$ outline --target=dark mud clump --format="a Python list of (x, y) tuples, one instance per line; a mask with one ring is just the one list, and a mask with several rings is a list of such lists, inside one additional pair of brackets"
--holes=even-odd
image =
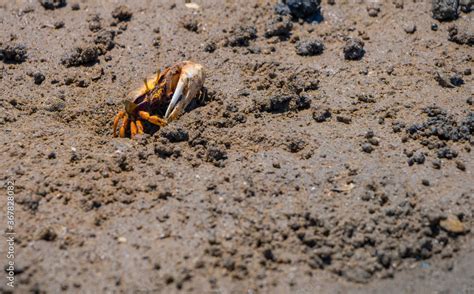
[(329, 109), (325, 108), (319, 108), (315, 110), (312, 115), (314, 120), (319, 123), (321, 123), (327, 121), (331, 119), (332, 115)]
[(33, 79), (35, 84), (38, 85), (42, 84), (45, 79), (45, 77), (43, 73), (39, 72), (34, 72), (32, 75)]
[(283, 16), (290, 15), (291, 12), (288, 6), (284, 3), (277, 3), (274, 8), (276, 14), (281, 15), (285, 15)]
[(296, 52), (298, 55), (305, 56), (310, 56), (319, 55), (323, 53), (325, 47), (324, 46), (323, 42), (319, 40), (309, 40), (307, 41), (301, 41), (297, 42), (295, 48), (296, 48)]
[(40, 240), (49, 241), (51, 242), (56, 240), (57, 236), (57, 234), (52, 228), (48, 227), (47, 228), (43, 228), (38, 234), (37, 239)]
[(370, 2), (367, 7), (367, 12), (370, 17), (377, 17), (380, 12), (380, 3)]
[(440, 86), (444, 88), (451, 88), (458, 87), (464, 84), (464, 81), (460, 75), (456, 73), (450, 76), (442, 72), (436, 72), (434, 76), (435, 81), (437, 81)]
[(65, 27), (65, 25), (64, 21), (55, 21), (53, 25), (54, 29), (60, 29)]
[(379, 146), (379, 138), (377, 138), (372, 130), (369, 130), (364, 137), (365, 137), (365, 142), (362, 143), (361, 148), (363, 152), (370, 153), (375, 150), (375, 146)]
[(464, 84), (464, 80), (460, 74), (456, 73), (454, 74), (450, 77), (450, 81), (453, 85), (458, 87)]
[(207, 42), (204, 46), (204, 51), (209, 53), (213, 53), (217, 48), (217, 46), (215, 42), (214, 41), (211, 41)]
[(299, 19), (310, 20), (316, 18), (320, 15), (321, 1), (319, 0), (283, 0), (282, 2), (277, 4), (275, 8), (276, 13), (283, 15), (291, 14), (294, 18)]
[(458, 8), (459, 0), (432, 0), (432, 17), (435, 19), (442, 21), (447, 21), (456, 19), (458, 15), (457, 12)]
[(418, 152), (412, 155), (410, 154), (411, 155), (407, 162), (409, 166), (411, 166), (415, 164), (415, 163), (420, 165), (425, 163), (425, 154), (422, 152)]
[(114, 39), (116, 34), (115, 31), (107, 30), (101, 30), (95, 37), (94, 42), (98, 47), (100, 54), (104, 54), (108, 51), (114, 48), (115, 44)]
[(277, 36), (280, 37), (288, 37), (291, 33), (292, 28), (293, 30), (293, 24), (287, 17), (277, 16), (277, 17), (271, 20), (267, 25), (267, 27), (265, 31), (265, 38), (269, 38)]
[(78, 3), (74, 3), (71, 5), (71, 9), (74, 11), (76, 11), (80, 10), (80, 4)]
[(91, 65), (98, 62), (98, 58), (100, 53), (100, 49), (94, 45), (83, 45), (85, 46), (80, 46), (73, 48), (71, 52), (68, 53), (62, 58), (61, 63), (67, 67), (76, 66), (80, 66)]
[(374, 149), (372, 145), (368, 143), (364, 143), (361, 145), (361, 149), (363, 152), (370, 153), (374, 151)]
[(293, 153), (297, 153), (304, 149), (307, 144), (303, 139), (296, 137), (290, 137), (286, 139), (286, 148), (289, 152)]
[(161, 137), (163, 137), (167, 139), (172, 143), (187, 141), (188, 141), (189, 137), (188, 132), (182, 128), (170, 126), (169, 127), (160, 129), (159, 133)]
[(474, 6), (474, 1), (470, 0), (460, 0), (459, 3), (460, 8), (461, 6), (461, 11), (468, 13), (472, 11)]
[(284, 38), (289, 36), (293, 27), (293, 23), (286, 17), (278, 16), (277, 17), (273, 19), (268, 23), (266, 28), (265, 35), (266, 38), (270, 38), (276, 36), (282, 37)]
[(319, 73), (317, 70), (309, 69), (303, 69), (291, 74), (290, 74), (286, 80), (285, 86), (287, 90), (299, 95), (303, 92), (311, 91), (319, 89), (319, 78), (318, 80)]
[(223, 147), (217, 146), (210, 146), (207, 151), (206, 154), (206, 158), (205, 156), (206, 161), (213, 163), (215, 166), (220, 167), (224, 167), (225, 163), (225, 161), (228, 157), (227, 153)]
[(308, 96), (304, 95), (289, 95), (279, 94), (274, 96), (273, 96), (260, 102), (258, 106), (261, 112), (277, 113), (282, 113), (292, 111), (297, 111), (309, 108), (311, 104), (311, 100)]
[(450, 160), (458, 157), (458, 153), (456, 150), (446, 147), (443, 148), (439, 149), (437, 153), (437, 157), (441, 159), (446, 159)]
[(90, 16), (87, 19), (89, 30), (93, 32), (97, 32), (101, 30), (102, 28), (102, 19), (99, 14), (94, 14)]
[(27, 60), (27, 50), (25, 45), (21, 44), (8, 44), (2, 48), (0, 48), (0, 59), (4, 61), (6, 63), (21, 63)]
[(133, 14), (129, 7), (125, 5), (121, 5), (117, 7), (112, 11), (112, 17), (120, 22), (124, 22), (128, 21), (132, 18)]
[(336, 117), (336, 121), (339, 122), (346, 124), (351, 124), (352, 122), (352, 118), (349, 116), (341, 115), (337, 115)]
[(181, 24), (187, 31), (198, 33), (199, 29), (199, 23), (195, 17), (188, 16), (182, 19)]
[(65, 7), (67, 4), (66, 0), (39, 0), (40, 4), (46, 9), (52, 10), (60, 8)]
[[(473, 143), (472, 136), (474, 133), (474, 112), (469, 112), (465, 119), (459, 121), (455, 120), (452, 116), (448, 115), (446, 111), (438, 107), (428, 107), (423, 111), (428, 117), (427, 121), (420, 123), (411, 125), (406, 128), (406, 132), (410, 138), (421, 143), (421, 145), (425, 146), (430, 150), (437, 150), (436, 155), (439, 159), (446, 159), (450, 160), (456, 158), (459, 152), (447, 144), (449, 142), (466, 142)], [(440, 168), (440, 163), (434, 161), (433, 166), (436, 168)], [(413, 158), (411, 161), (419, 163)]]
[(364, 42), (361, 40), (357, 38), (351, 38), (347, 40), (345, 45), (343, 49), (344, 57), (345, 59), (350, 60), (361, 60), (365, 53), (364, 46)]
[(424, 137), (428, 138), (432, 136), (438, 137), (440, 140), (451, 141), (470, 141), (471, 137), (474, 132), (474, 113), (472, 112), (467, 115), (466, 119), (458, 123), (453, 117), (448, 115), (446, 111), (438, 107), (429, 107), (422, 110), (428, 116), (428, 120), (420, 124), (414, 124), (407, 128), (407, 132), (414, 138)]
[(233, 47), (244, 47), (249, 46), (251, 40), (253, 40), (257, 38), (257, 32), (255, 27), (253, 26), (237, 26), (239, 27), (233, 29), (229, 38), (228, 39), (228, 44)]
[(457, 26), (453, 25), (448, 29), (449, 33), (448, 40), (455, 43), (462, 45), (466, 45), (473, 46), (474, 44), (474, 32), (470, 31), (465, 31), (459, 32), (459, 28)]
[(177, 158), (181, 156), (181, 152), (180, 149), (176, 148), (165, 142), (158, 142), (154, 147), (154, 153), (161, 158), (165, 159), (171, 157)]

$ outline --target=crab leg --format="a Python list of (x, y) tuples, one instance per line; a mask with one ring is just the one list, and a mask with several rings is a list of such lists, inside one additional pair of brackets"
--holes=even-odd
[(139, 111), (138, 114), (141, 118), (153, 124), (163, 127), (167, 125), (167, 121), (157, 116), (152, 116), (147, 112), (143, 111)]
[(115, 116), (113, 126), (113, 136), (116, 137), (117, 135), (117, 130), (118, 124), (120, 120), (125, 114), (125, 112), (121, 111)]
[(122, 122), (122, 125), (120, 129), (120, 137), (123, 138), (125, 137), (126, 128), (128, 123), (128, 116), (125, 112)]
[(131, 134), (131, 138), (133, 138), (137, 133), (137, 127), (134, 121), (131, 121), (130, 126)]
[(138, 134), (142, 134), (144, 133), (143, 126), (142, 122), (140, 120), (136, 120), (136, 122), (137, 130)]

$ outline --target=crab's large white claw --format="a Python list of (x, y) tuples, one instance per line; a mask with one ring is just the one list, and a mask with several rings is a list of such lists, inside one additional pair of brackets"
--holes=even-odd
[(184, 112), (185, 109), (192, 100), (194, 99), (201, 89), (204, 83), (205, 76), (204, 74), (202, 65), (189, 61), (185, 61), (182, 67), (179, 80), (174, 93), (168, 107), (166, 111), (165, 118), (170, 121), (175, 119)]

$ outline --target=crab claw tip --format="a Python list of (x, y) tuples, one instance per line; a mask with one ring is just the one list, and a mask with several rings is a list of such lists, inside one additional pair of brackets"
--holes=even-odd
[(165, 119), (172, 118), (172, 119), (183, 111), (189, 103), (197, 94), (202, 87), (204, 80), (204, 74), (202, 70), (202, 65), (190, 62), (186, 62), (182, 69), (182, 71), (176, 88), (165, 114)]
[(186, 82), (185, 79), (187, 79), (186, 77), (184, 78), (180, 78), (175, 91), (169, 104), (164, 117), (166, 118), (164, 119), (168, 119), (170, 115), (175, 108), (176, 105), (182, 96), (183, 94), (184, 87)]

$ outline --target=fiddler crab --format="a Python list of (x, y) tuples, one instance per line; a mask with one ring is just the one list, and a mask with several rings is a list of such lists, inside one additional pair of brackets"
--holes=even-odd
[[(115, 116), (113, 124), (113, 133), (116, 138), (117, 130), (120, 137), (125, 137), (129, 134), (131, 138), (138, 134), (144, 134), (143, 120), (161, 127), (165, 126), (170, 122), (178, 118), (194, 98), (201, 94), (205, 77), (202, 65), (189, 61), (183, 61), (161, 71), (151, 78), (144, 80), (144, 86), (135, 93), (133, 101), (124, 101), (125, 109), (121, 111)], [(166, 105), (168, 105), (165, 112)]]

